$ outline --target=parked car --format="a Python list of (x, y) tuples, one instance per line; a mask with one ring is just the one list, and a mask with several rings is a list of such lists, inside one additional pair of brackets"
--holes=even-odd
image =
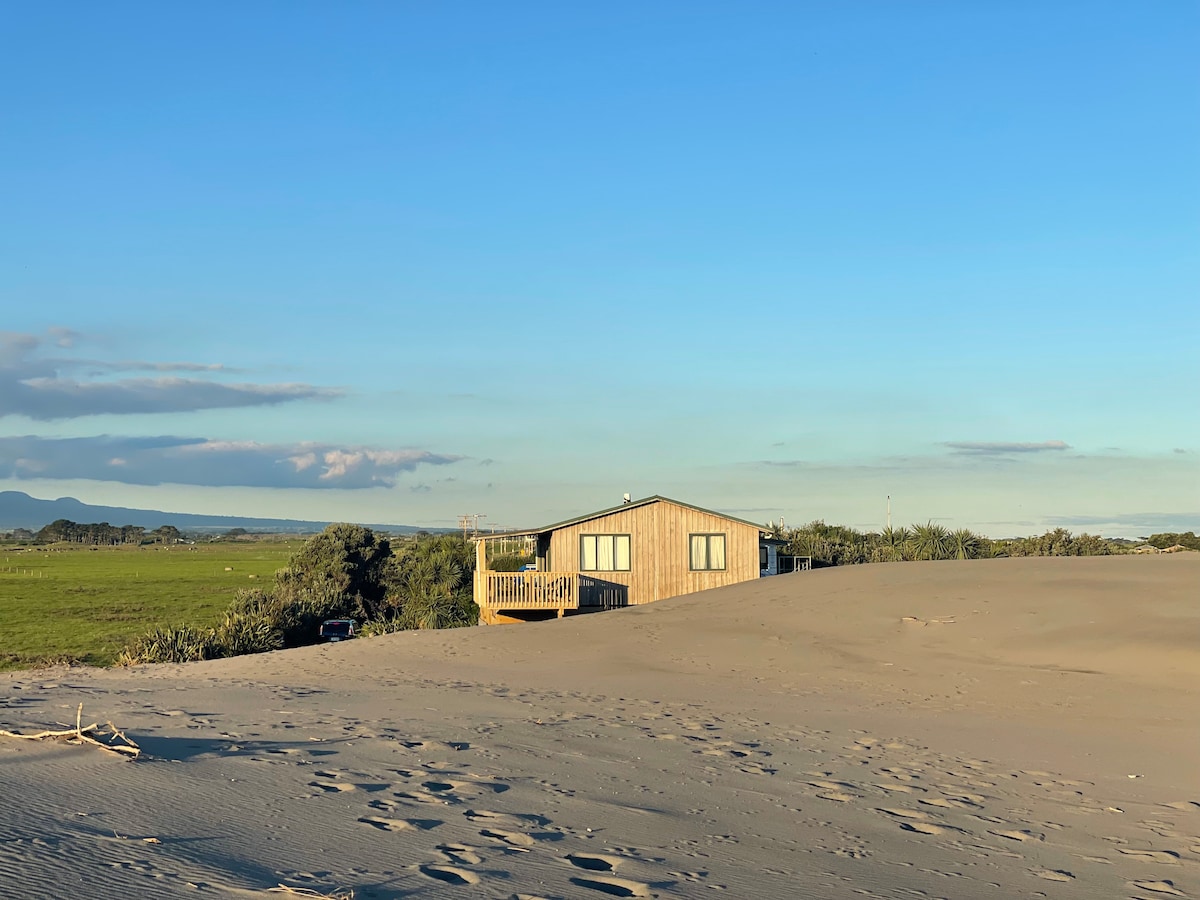
[(351, 619), (332, 619), (322, 622), (319, 631), (319, 636), (323, 641), (334, 642), (350, 639), (356, 637), (356, 622)]

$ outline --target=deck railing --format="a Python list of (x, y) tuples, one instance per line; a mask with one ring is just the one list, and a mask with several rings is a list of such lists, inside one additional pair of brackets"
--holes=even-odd
[(523, 572), (516, 573), (487, 571), (485, 575), (486, 579), (485, 606), (495, 609), (577, 609), (579, 605), (579, 573)]
[(627, 588), (580, 573), (566, 572), (521, 572), (517, 573), (486, 571), (483, 575), (484, 589), (482, 606), (494, 609), (578, 609), (582, 607), (595, 607), (610, 608), (627, 605)]

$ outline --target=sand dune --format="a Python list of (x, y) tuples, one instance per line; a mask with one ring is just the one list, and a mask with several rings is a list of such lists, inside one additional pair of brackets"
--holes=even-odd
[(1172, 556), (902, 564), (800, 573), (615, 612), (530, 625), (402, 635), (209, 663), (106, 671), (71, 669), (0, 675), (0, 728), (36, 730), (73, 719), (81, 701), (88, 717), (114, 720), (144, 747), (145, 758), (132, 763), (83, 747), (0, 740), (0, 897), (268, 897), (280, 885), (365, 898), (844, 897), (1196, 898), (1200, 890), (1200, 553)]

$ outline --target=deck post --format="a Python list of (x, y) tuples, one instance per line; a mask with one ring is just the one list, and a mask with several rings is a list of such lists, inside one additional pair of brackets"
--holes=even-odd
[(486, 580), (487, 560), (485, 541), (481, 538), (477, 538), (475, 542), (476, 548), (476, 561), (474, 577), (474, 600), (482, 611), (487, 603), (487, 584)]

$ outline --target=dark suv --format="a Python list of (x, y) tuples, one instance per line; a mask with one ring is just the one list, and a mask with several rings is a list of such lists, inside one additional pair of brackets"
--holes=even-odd
[(331, 619), (322, 623), (319, 630), (319, 636), (322, 641), (337, 642), (355, 637), (356, 633), (355, 621), (351, 619)]

